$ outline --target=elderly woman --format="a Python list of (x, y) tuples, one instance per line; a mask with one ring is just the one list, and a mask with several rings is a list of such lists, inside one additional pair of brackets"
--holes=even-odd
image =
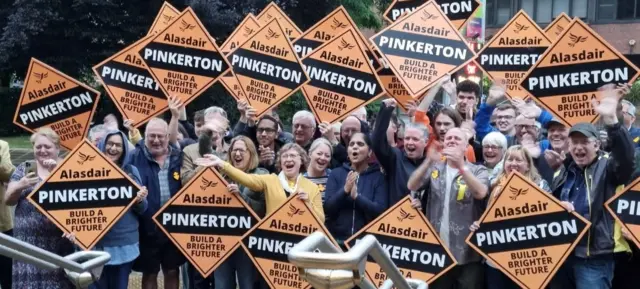
[(482, 151), (484, 162), (481, 164), (488, 168), (490, 173), (489, 180), (492, 181), (502, 169), (503, 159), (504, 154), (507, 148), (507, 139), (502, 133), (498, 132), (492, 132), (487, 134), (482, 141)]
[(290, 143), (283, 146), (278, 153), (276, 160), (276, 166), (279, 173), (266, 175), (248, 174), (213, 155), (207, 155), (203, 158), (196, 159), (196, 164), (207, 167), (212, 165), (225, 174), (232, 180), (246, 187), (255, 192), (260, 192), (264, 194), (266, 203), (266, 215), (271, 214), (284, 203), (291, 195), (296, 194), (298, 198), (306, 202), (311, 207), (318, 218), (323, 222), (325, 218), (322, 203), (321, 195), (319, 191), (318, 186), (306, 178), (302, 176), (301, 171), (308, 167), (309, 159), (308, 155), (302, 147), (294, 143)]
[(327, 180), (332, 170), (328, 168), (331, 162), (331, 158), (333, 153), (333, 147), (327, 139), (323, 138), (319, 138), (313, 142), (309, 150), (310, 162), (303, 176), (317, 185), (322, 196), (322, 202), (325, 203), (325, 192)]
[[(26, 198), (41, 182), (47, 178), (61, 160), (59, 156), (60, 148), (60, 137), (49, 127), (39, 129), (31, 136), (30, 141), (33, 146), (35, 161), (29, 161), (19, 164), (11, 178), (4, 200), (8, 206), (16, 205), (15, 214), (14, 237), (35, 246), (59, 255), (67, 255), (75, 251), (72, 242), (62, 237), (62, 231), (44, 215), (39, 212)], [(63, 270), (47, 270), (14, 260), (13, 271), (13, 288), (46, 289), (74, 289), (74, 285), (67, 279)]]

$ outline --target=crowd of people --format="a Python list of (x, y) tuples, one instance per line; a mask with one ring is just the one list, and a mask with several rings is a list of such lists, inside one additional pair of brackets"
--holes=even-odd
[[(600, 114), (602, 130), (587, 122), (568, 127), (531, 101), (507, 99), (502, 81), (495, 81), (483, 103), (479, 85), (467, 80), (454, 85), (448, 76), (419, 98), (406, 104), (408, 120), (402, 121), (395, 99), (384, 99), (374, 122), (370, 122), (364, 107), (337, 124), (319, 123), (310, 111), (298, 111), (293, 117), (289, 133), (274, 110), (257, 119), (257, 112), (245, 100), (237, 103), (241, 118), (232, 126), (225, 110), (214, 106), (196, 112), (189, 122), (182, 102), (173, 96), (169, 98), (170, 121), (154, 117), (144, 127), (143, 132), (111, 114), (90, 130), (89, 139), (109, 158), (142, 187), (136, 197), (135, 204), (100, 241), (94, 249), (109, 252), (112, 257), (93, 288), (126, 289), (131, 271), (142, 272), (142, 289), (157, 288), (158, 273), (162, 270), (165, 289), (185, 288), (248, 289), (269, 287), (243, 250), (238, 250), (206, 278), (201, 276), (150, 218), (200, 171), (208, 167), (216, 168), (229, 182), (228, 191), (243, 198), (261, 219), (272, 213), (292, 195), (307, 202), (335, 239), (342, 243), (408, 194), (413, 206), (423, 212), (459, 263), (429, 286), (438, 289), (486, 288), (491, 289), (519, 288), (514, 282), (467, 245), (464, 239), (480, 226), (478, 220), (488, 205), (496, 199), (511, 172), (518, 172), (560, 201), (564, 207), (585, 217), (593, 224), (550, 283), (549, 288), (633, 288), (634, 270), (638, 269), (634, 246), (625, 240), (630, 237), (604, 208), (604, 203), (625, 185), (637, 177), (634, 155), (640, 138), (640, 130), (634, 127), (635, 106), (622, 98), (630, 91), (628, 85), (608, 85), (602, 88), (602, 99), (593, 102), (594, 110)], [(3, 198), (0, 208), (0, 231), (57, 254), (66, 255), (76, 250), (73, 234), (64, 234), (26, 200), (27, 195), (61, 163), (59, 137), (50, 128), (41, 128), (31, 136), (34, 159), (13, 166), (7, 143), (0, 140), (0, 193)], [(0, 288), (59, 289), (74, 288), (61, 270), (49, 271), (3, 257), (0, 261)], [(445, 105), (434, 100), (440, 91), (450, 96), (451, 103)]]

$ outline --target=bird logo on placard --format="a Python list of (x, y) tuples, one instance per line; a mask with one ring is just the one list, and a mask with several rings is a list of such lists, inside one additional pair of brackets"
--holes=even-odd
[(270, 20), (274, 17), (270, 14), (268, 13), (266, 14), (267, 20)]
[(423, 10), (422, 12), (423, 16), (423, 17), (420, 18), (424, 21), (430, 20), (434, 20), (438, 18), (439, 17), (435, 15)]
[(162, 16), (164, 20), (163, 19), (163, 24), (167, 25), (174, 17), (172, 16), (163, 14)]
[(338, 48), (339, 50), (348, 49), (350, 50), (354, 48), (355, 46), (347, 42), (346, 40), (342, 39), (341, 40), (340, 44)]
[(94, 154), (93, 156), (84, 154), (85, 153), (80, 152), (79, 154), (80, 160), (76, 161), (79, 163), (77, 164), (83, 165), (85, 162), (94, 160), (96, 156)]
[(564, 27), (563, 27), (559, 25), (554, 28), (558, 31), (555, 32), (556, 35), (560, 35), (564, 30)]
[(205, 190), (210, 187), (212, 188), (217, 186), (218, 182), (216, 182), (210, 181), (203, 177), (201, 181), (202, 183), (200, 187), (203, 190)]
[(510, 187), (509, 190), (511, 191), (512, 195), (511, 197), (510, 195), (510, 199), (515, 200), (520, 196), (522, 195), (526, 195), (529, 189), (519, 189), (512, 187)]
[(244, 27), (244, 32), (246, 32), (242, 35), (245, 37), (247, 37), (254, 32), (254, 29), (252, 29), (248, 27)]
[(413, 220), (415, 217), (415, 215), (413, 215), (405, 211), (403, 210), (405, 209), (400, 209), (400, 216), (396, 218), (401, 222), (407, 219), (409, 220)]
[(42, 80), (48, 77), (48, 72), (40, 73), (34, 72), (33, 75), (34, 76), (36, 80), (34, 81), (37, 83), (41, 83)]
[(335, 18), (333, 19), (333, 23), (330, 27), (334, 30), (336, 30), (340, 28), (346, 28), (347, 26), (347, 25), (341, 22)]
[(518, 32), (526, 30), (530, 27), (529, 26), (523, 25), (516, 22), (515, 25), (516, 29), (514, 29), (515, 34), (516, 33), (520, 33)]
[(184, 20), (183, 21), (182, 19), (181, 24), (180, 30), (184, 32), (184, 31), (188, 29), (189, 30), (193, 30), (191, 29), (195, 28), (195, 25), (190, 24)]
[(266, 40), (270, 40), (274, 38), (279, 38), (280, 36), (279, 34), (274, 31), (270, 28), (269, 28), (267, 32)]
[(574, 47), (577, 43), (581, 42), (585, 42), (588, 38), (587, 36), (577, 36), (571, 33), (569, 33), (569, 37), (572, 42), (570, 43), (569, 44), (570, 47)]
[(290, 212), (286, 214), (291, 217), (292, 217), (296, 215), (304, 215), (302, 214), (306, 211), (300, 209), (296, 207), (291, 204), (290, 203), (289, 208)]

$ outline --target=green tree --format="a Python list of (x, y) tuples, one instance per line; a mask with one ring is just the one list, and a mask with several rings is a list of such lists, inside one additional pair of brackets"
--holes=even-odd
[(375, 5), (375, 0), (339, 0), (340, 4), (343, 5), (355, 22), (359, 27), (364, 28), (380, 29), (382, 26), (382, 21), (379, 13), (377, 13)]

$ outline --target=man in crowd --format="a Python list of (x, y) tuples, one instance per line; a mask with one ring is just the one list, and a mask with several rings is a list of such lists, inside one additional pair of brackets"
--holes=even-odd
[[(628, 130), (631, 137), (636, 146), (640, 148), (640, 128), (633, 126), (635, 122), (636, 118), (636, 107), (630, 101), (626, 100), (621, 100), (622, 106), (623, 120), (622, 118), (623, 126)], [(625, 95), (629, 93), (629, 88), (626, 86), (622, 87), (619, 87)]]
[(302, 110), (295, 113), (292, 120), (294, 141), (308, 152), (309, 149), (313, 141), (316, 132), (317, 126), (314, 115), (310, 111)]

